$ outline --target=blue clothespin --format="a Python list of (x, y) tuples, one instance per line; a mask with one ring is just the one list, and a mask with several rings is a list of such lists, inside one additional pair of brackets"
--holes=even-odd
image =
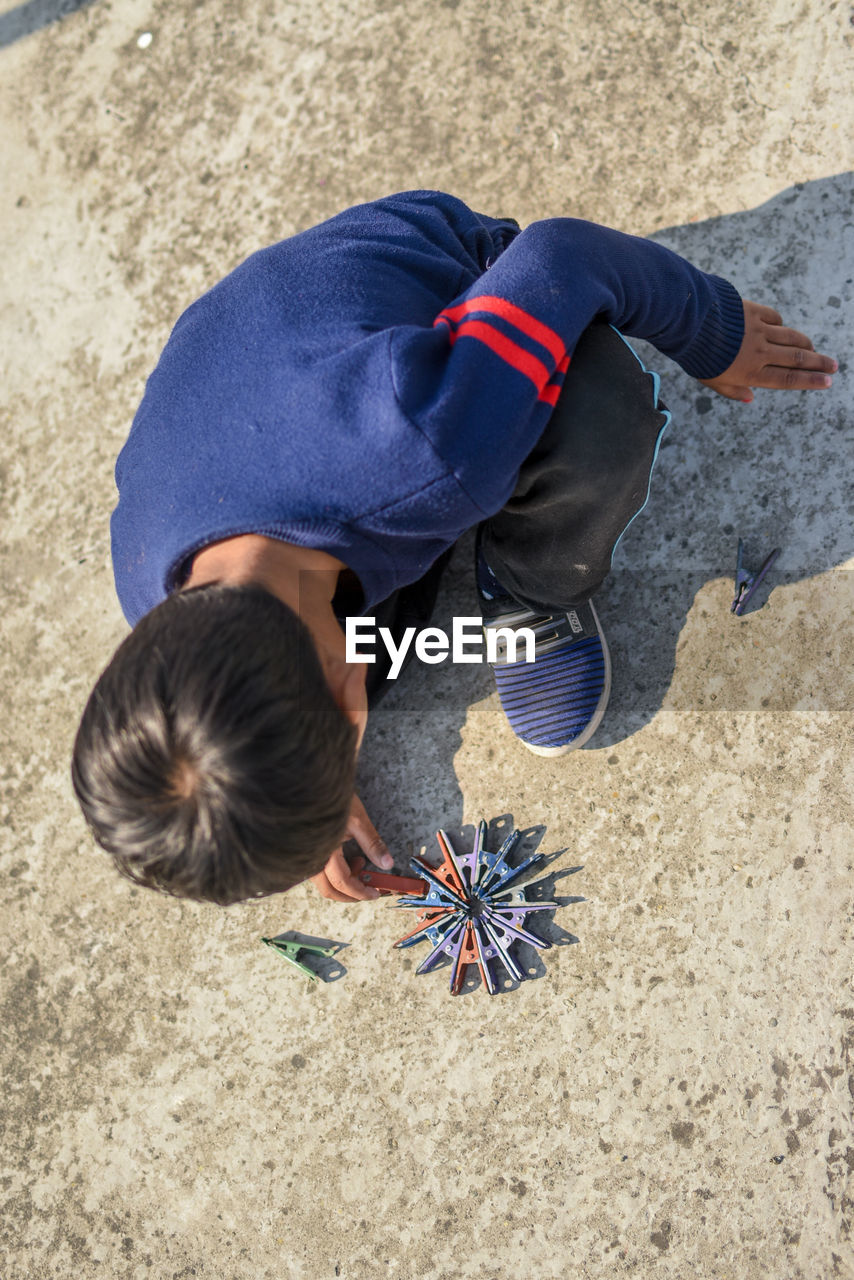
[(750, 600), (766, 575), (772, 567), (780, 554), (780, 548), (774, 549), (769, 555), (755, 574), (748, 572), (743, 565), (743, 554), (744, 546), (742, 538), (738, 541), (737, 564), (735, 582), (736, 593), (731, 606), (731, 611), (737, 615), (743, 614)]

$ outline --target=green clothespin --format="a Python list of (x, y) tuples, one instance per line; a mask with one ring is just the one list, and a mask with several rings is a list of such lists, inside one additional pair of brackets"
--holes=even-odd
[(326, 947), (278, 937), (274, 938), (262, 937), (261, 941), (277, 952), (284, 960), (313, 981), (318, 981), (318, 975), (310, 968), (298, 960), (298, 953), (303, 951), (327, 957), (335, 956), (338, 946)]

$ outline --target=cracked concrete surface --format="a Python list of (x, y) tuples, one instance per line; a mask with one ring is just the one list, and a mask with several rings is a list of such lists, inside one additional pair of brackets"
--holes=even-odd
[[(1, 49), (4, 424), (0, 456), (3, 746), (0, 849), (3, 889), (1, 1275), (16, 1280), (79, 1276), (318, 1280), (651, 1276), (713, 1280), (850, 1277), (854, 1098), (852, 954), (852, 424), (847, 387), (854, 262), (850, 5), (611, 3), (342, 0), (176, 4), (100, 0)], [(111, 588), (107, 520), (114, 498), (112, 467), (148, 373), (179, 311), (251, 250), (365, 198), (420, 184), (448, 188), (483, 210), (528, 220), (564, 212), (652, 234), (781, 312), (844, 363), (832, 392), (728, 405), (647, 350), (674, 416), (646, 512), (624, 541), (600, 606), (616, 666), (613, 704), (591, 747), (557, 762), (534, 758), (512, 739), (483, 668), (414, 670), (372, 719), (361, 768), (363, 797), (403, 867), (435, 830), (485, 818), (539, 831), (559, 907), (529, 983), (491, 1000), (479, 991), (451, 999), (441, 976), (414, 977), (419, 954), (389, 951), (402, 922), (386, 903), (340, 908), (307, 890), (226, 911), (161, 899), (121, 882), (87, 837), (67, 783), (70, 745), (88, 688), (125, 629)], [(315, 986), (294, 976), (258, 939), (286, 928), (345, 942), (341, 980)], [(754, 558), (784, 548), (759, 611), (738, 621), (728, 613), (738, 535)], [(470, 545), (461, 546), (442, 589), (438, 621), (471, 611)]]

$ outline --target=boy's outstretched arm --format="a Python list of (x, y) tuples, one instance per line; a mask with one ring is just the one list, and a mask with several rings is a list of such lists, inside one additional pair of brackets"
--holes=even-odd
[[(375, 899), (380, 896), (377, 890), (368, 886), (354, 876), (341, 848), (333, 852), (322, 872), (310, 878), (321, 896), (335, 901), (346, 902)], [(368, 859), (377, 866), (386, 871), (393, 869), (393, 859), (370, 819), (360, 799), (354, 795), (345, 838), (354, 840)]]
[(831, 385), (831, 375), (838, 370), (838, 362), (832, 357), (815, 352), (811, 340), (804, 334), (785, 326), (779, 313), (770, 307), (744, 300), (744, 336), (737, 357), (726, 370), (714, 378), (700, 380), (722, 396), (748, 403), (754, 399), (751, 387), (792, 390), (823, 389)]

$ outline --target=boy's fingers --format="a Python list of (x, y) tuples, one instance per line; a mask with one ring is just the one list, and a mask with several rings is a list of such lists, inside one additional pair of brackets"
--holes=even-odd
[(772, 346), (779, 345), (804, 348), (810, 351), (814, 350), (813, 344), (807, 335), (793, 329), (780, 325), (773, 325), (768, 335), (769, 342)]
[(332, 886), (324, 870), (316, 875), (310, 878), (311, 882), (322, 897), (335, 901), (349, 901), (350, 899), (341, 893)]
[(807, 348), (793, 345), (780, 345), (773, 343), (769, 345), (767, 364), (821, 371), (828, 373), (835, 373), (838, 367), (837, 361), (831, 357), (815, 352), (811, 347)]
[(311, 879), (322, 896), (338, 901), (350, 902), (361, 900), (374, 900), (379, 896), (378, 892), (355, 877), (341, 850), (337, 849), (332, 855), (321, 873)]
[(393, 868), (393, 860), (384, 842), (368, 817), (362, 806), (360, 806), (361, 812), (354, 810), (351, 814), (347, 833), (349, 837), (355, 840), (362, 851), (371, 862), (382, 869), (389, 870)]
[(717, 377), (702, 381), (724, 397), (749, 403), (754, 399), (751, 388), (795, 390), (825, 389), (832, 385), (831, 375), (838, 371), (838, 362), (832, 357), (816, 352), (808, 336), (783, 324), (780, 314), (774, 308), (743, 300), (745, 332), (740, 351), (728, 369)]
[(353, 899), (341, 893), (331, 885), (324, 873), (321, 873), (316, 876), (311, 878), (312, 882), (320, 894), (326, 899), (335, 901), (348, 902)]
[(804, 390), (817, 389), (827, 389), (833, 381), (827, 374), (798, 367), (783, 367), (775, 365), (768, 365), (762, 371), (759, 377), (751, 379), (751, 385), (768, 389)]
[(743, 304), (746, 327), (750, 327), (751, 321), (758, 320), (771, 325), (782, 325), (782, 316), (776, 310), (770, 307), (744, 300)]

